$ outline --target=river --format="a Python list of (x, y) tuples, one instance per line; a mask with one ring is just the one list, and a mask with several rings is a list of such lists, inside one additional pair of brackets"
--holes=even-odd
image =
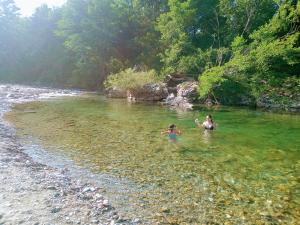
[[(129, 202), (131, 198), (127, 197), (131, 190), (136, 191), (130, 186), (130, 182), (124, 181), (102, 173), (92, 173), (87, 169), (76, 166), (72, 159), (68, 158), (61, 154), (56, 154), (52, 153), (39, 144), (38, 139), (16, 135), (19, 131), (14, 128), (4, 117), (14, 106), (26, 103), (50, 100), (82, 95), (85, 93), (74, 90), (64, 90), (0, 84), (0, 179), (1, 183), (0, 188), (0, 224), (6, 225), (17, 224), (31, 225), (43, 224), (47, 225), (54, 224), (103, 224), (107, 225), (116, 224), (152, 224), (142, 217), (138, 210), (127, 216), (126, 211), (134, 212), (134, 206), (130, 206)], [(118, 210), (111, 204), (116, 201), (122, 210)], [(33, 114), (36, 112), (30, 110), (23, 113)], [(135, 217), (129, 217), (135, 215)]]
[[(16, 105), (6, 117), (17, 129), (18, 136), (24, 145), (27, 154), (39, 161), (53, 166), (70, 168), (75, 176), (97, 180), (99, 185), (109, 190), (108, 194), (116, 206), (121, 208), (130, 215), (135, 215), (137, 211), (150, 221), (154, 221), (160, 224), (295, 224), (300, 220), (299, 210), (300, 130), (300, 116), (296, 114), (282, 114), (242, 108), (219, 107), (211, 108), (198, 107), (193, 111), (178, 111), (154, 104), (137, 103), (132, 104), (122, 100), (109, 99), (94, 94), (79, 96), (72, 96)], [(206, 132), (196, 127), (193, 121), (197, 118), (203, 120), (207, 114), (212, 114), (218, 128), (212, 132)], [(176, 142), (171, 142), (159, 133), (172, 123), (175, 123), (183, 132)]]

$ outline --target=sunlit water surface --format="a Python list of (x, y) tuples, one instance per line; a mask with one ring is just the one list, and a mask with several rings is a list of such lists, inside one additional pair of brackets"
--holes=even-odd
[[(14, 112), (7, 116), (20, 130), (21, 135), (38, 137), (49, 151), (62, 153), (78, 165), (98, 173), (110, 174), (116, 177), (125, 178), (145, 188), (138, 195), (140, 208), (148, 210), (151, 218), (163, 224), (192, 224), (215, 223), (242, 224), (264, 224), (269, 223), (296, 224), (300, 219), (299, 207), (300, 193), (299, 179), (300, 165), (300, 115), (269, 113), (258, 111), (225, 107), (209, 109), (203, 108), (190, 112), (177, 111), (153, 104), (131, 104), (123, 100), (113, 100), (98, 96), (85, 96), (68, 98), (52, 101), (37, 102), (16, 106)], [(195, 118), (204, 119), (206, 114), (212, 114), (218, 128), (212, 132), (205, 132), (194, 125)], [(173, 122), (183, 132), (176, 142), (171, 142), (159, 133)]]

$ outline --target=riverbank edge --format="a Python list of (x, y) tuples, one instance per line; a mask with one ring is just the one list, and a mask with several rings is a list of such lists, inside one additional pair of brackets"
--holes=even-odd
[(294, 93), (293, 95), (289, 95), (283, 90), (278, 91), (278, 93), (261, 93), (260, 96), (254, 96), (254, 94), (246, 90), (235, 91), (234, 89), (222, 90), (224, 89), (216, 87), (215, 92), (205, 97), (200, 97), (199, 91), (201, 87), (201, 85), (198, 80), (185, 74), (180, 74), (175, 73), (167, 75), (163, 80), (159, 82), (153, 81), (149, 83), (137, 83), (136, 78), (131, 81), (135, 85), (126, 85), (126, 80), (123, 81), (121, 76), (119, 83), (114, 83), (105, 86), (104, 94), (110, 98), (126, 98), (130, 102), (159, 102), (170, 107), (185, 110), (193, 110), (194, 105), (213, 106), (223, 106), (244, 107), (248, 107), (271, 111), (299, 113), (300, 111), (300, 94)]
[[(2, 142), (0, 144), (1, 149), (0, 158), (1, 173), (0, 176), (3, 182), (1, 186), (1, 204), (3, 208), (0, 212), (0, 224), (49, 224), (54, 221), (57, 224), (132, 224), (128, 219), (120, 216), (115, 208), (104, 198), (102, 189), (91, 183), (83, 183), (79, 180), (75, 180), (70, 177), (67, 169), (58, 169), (36, 162), (21, 150), (19, 145), (14, 143), (6, 144)], [(23, 207), (28, 205), (28, 201), (35, 204), (25, 208)], [(10, 213), (5, 211), (6, 207), (11, 209)]]
[[(50, 166), (37, 162), (30, 156), (24, 152), (24, 146), (22, 145), (14, 127), (8, 124), (5, 118), (5, 114), (11, 111), (13, 104), (1, 114), (0, 133), (0, 180), (2, 180), (0, 187), (0, 224), (51, 224), (54, 222), (56, 224), (99, 224), (112, 225), (116, 224), (133, 225), (142, 223), (139, 218), (129, 218), (118, 211), (105, 196), (105, 189), (93, 182), (85, 182), (79, 179), (73, 178), (67, 168), (61, 169)], [(13, 103), (15, 105), (24, 103)], [(37, 101), (36, 99), (29, 102)], [(32, 205), (28, 204), (30, 201)]]
[(242, 102), (234, 104), (226, 104), (216, 103), (210, 99), (202, 100), (196, 99), (195, 97), (191, 98), (183, 96), (177, 96), (173, 93), (168, 93), (166, 97), (158, 100), (154, 100), (155, 98), (151, 100), (147, 100), (142, 96), (135, 96), (133, 97), (131, 93), (125, 90), (121, 90), (115, 89), (113, 93), (110, 89), (100, 93), (104, 95), (108, 98), (127, 99), (128, 102), (157, 102), (163, 105), (170, 106), (170, 107), (185, 110), (193, 110), (194, 106), (214, 107), (212, 106), (241, 107), (249, 107), (254, 109), (258, 109), (264, 111), (280, 112), (291, 113), (300, 113), (300, 102), (291, 102), (287, 104), (272, 103), (272, 99), (266, 98), (268, 99), (261, 99), (259, 102), (255, 103), (249, 101), (248, 103)]
[[(225, 104), (217, 103), (211, 99), (205, 99), (199, 100), (199, 96), (194, 94), (199, 90), (185, 85), (186, 83), (190, 83), (192, 87), (196, 82), (198, 87), (198, 82), (194, 80), (180, 78), (178, 83), (175, 80), (175, 85), (170, 85), (170, 81), (174, 83), (173, 77), (166, 77), (172, 81), (167, 80), (161, 84), (152, 84), (153, 87), (161, 86), (161, 85), (166, 87), (167, 94), (163, 95), (159, 91), (159, 96), (154, 97), (149, 100), (145, 100), (145, 98), (137, 96), (133, 96), (131, 92), (126, 90), (122, 90), (117, 88), (113, 89), (90, 90), (86, 89), (68, 89), (89, 93), (97, 93), (105, 96), (108, 98), (113, 98), (126, 99), (130, 102), (157, 102), (163, 105), (170, 106), (170, 107), (185, 110), (192, 110), (194, 106), (201, 106), (208, 107), (215, 106), (244, 107), (248, 107), (261, 110), (266, 111), (289, 113), (300, 113), (300, 101), (291, 101), (287, 103), (276, 103), (275, 100), (267, 96), (262, 97), (259, 101), (255, 103), (251, 100), (240, 102), (233, 104)], [(26, 87), (41, 88), (57, 88), (57, 87), (46, 87), (41, 85), (32, 85)], [(169, 99), (170, 95), (174, 95), (175, 99)], [(22, 85), (22, 84), (3, 84), (6, 85)], [(179, 98), (176, 98), (178, 94), (178, 92), (180, 93)], [(145, 93), (142, 89), (139, 93)], [(146, 87), (150, 87), (147, 84)], [(59, 89), (64, 87), (58, 87)], [(183, 96), (181, 95), (186, 92)]]

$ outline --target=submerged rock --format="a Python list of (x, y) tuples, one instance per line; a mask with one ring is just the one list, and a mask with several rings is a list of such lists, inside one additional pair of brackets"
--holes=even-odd
[(61, 211), (63, 209), (61, 208), (53, 208), (51, 211), (51, 213), (57, 213)]

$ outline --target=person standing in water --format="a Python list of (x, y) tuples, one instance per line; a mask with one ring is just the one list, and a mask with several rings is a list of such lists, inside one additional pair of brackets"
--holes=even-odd
[(161, 132), (161, 135), (163, 135), (167, 134), (169, 138), (169, 140), (175, 141), (176, 140), (178, 135), (181, 135), (181, 131), (178, 129), (177, 129), (175, 124), (171, 124), (168, 128), (168, 130)]
[(207, 115), (206, 118), (206, 119), (201, 125), (198, 119), (195, 120), (195, 124), (196, 123), (198, 127), (201, 127), (205, 129), (206, 130), (213, 130), (215, 127), (215, 125), (211, 115)]

